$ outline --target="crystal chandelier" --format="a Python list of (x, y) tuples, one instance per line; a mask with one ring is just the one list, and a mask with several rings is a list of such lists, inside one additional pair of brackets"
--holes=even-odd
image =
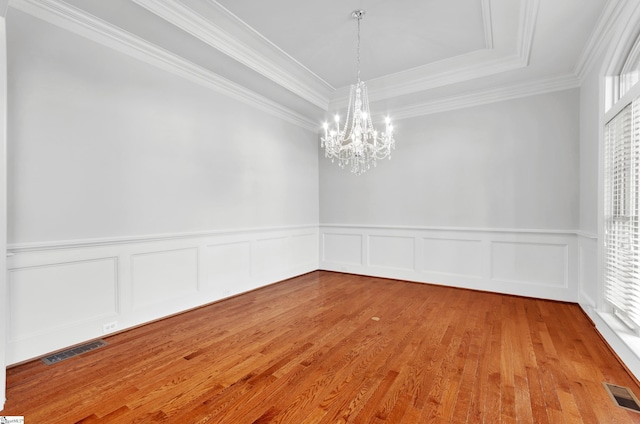
[(335, 114), (335, 128), (329, 129), (328, 123), (324, 123), (324, 138), (321, 138), (321, 147), (325, 148), (325, 157), (338, 160), (340, 167), (348, 166), (353, 173), (360, 175), (370, 168), (372, 164), (375, 168), (377, 159), (390, 158), (391, 149), (395, 148), (395, 141), (393, 137), (393, 127), (388, 116), (385, 121), (386, 126), (385, 131), (381, 134), (376, 131), (372, 124), (367, 89), (364, 82), (360, 78), (360, 22), (365, 13), (363, 9), (352, 12), (352, 17), (357, 20), (357, 83), (351, 85), (347, 113), (344, 127), (340, 129), (340, 116)]

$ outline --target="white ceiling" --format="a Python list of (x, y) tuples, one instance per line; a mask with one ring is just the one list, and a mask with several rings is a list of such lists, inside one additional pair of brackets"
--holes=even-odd
[(125, 40), (117, 47), (131, 54), (130, 34), (194, 65), (199, 78), (208, 71), (210, 80), (219, 76), (281, 106), (310, 123), (321, 122), (328, 111), (345, 103), (349, 85), (356, 80), (356, 21), (351, 16), (352, 10), (363, 9), (366, 13), (361, 24), (361, 77), (368, 84), (371, 101), (383, 108), (393, 108), (394, 116), (407, 117), (444, 108), (470, 104), (469, 96), (488, 99), (501, 95), (530, 94), (578, 86), (586, 50), (602, 17), (618, 0), (333, 0), (311, 1), (289, 0), (63, 0), (10, 0), (11, 6), (87, 36), (87, 28), (98, 28), (99, 36), (89, 35), (99, 41), (105, 33), (111, 46), (114, 38)]
[[(361, 25), (362, 79), (368, 83), (372, 101), (406, 97), (416, 104), (428, 100), (430, 90), (499, 75), (499, 84), (505, 84), (575, 75), (576, 64), (608, 0), (328, 0), (309, 2), (294, 0), (132, 0), (135, 2), (324, 110), (345, 101), (349, 84), (356, 80), (356, 45), (357, 23), (351, 16), (352, 10), (363, 9), (366, 13)], [(478, 89), (496, 85), (489, 80), (475, 82)]]
[(372, 79), (486, 48), (482, 2), (477, 0), (420, 1), (412, 0), (378, 1), (354, 1), (332, 0), (309, 2), (286, 0), (261, 1), (249, 0), (221, 0), (217, 2), (333, 87), (342, 87), (353, 83), (356, 76), (357, 21), (351, 17), (351, 12), (361, 8), (366, 11), (361, 23), (361, 66), (363, 79)]

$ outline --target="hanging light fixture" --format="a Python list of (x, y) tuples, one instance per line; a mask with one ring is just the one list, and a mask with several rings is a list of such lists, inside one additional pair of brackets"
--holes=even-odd
[(360, 23), (365, 13), (364, 9), (352, 12), (352, 17), (357, 20), (357, 83), (351, 85), (347, 113), (344, 127), (340, 129), (340, 118), (338, 114), (335, 115), (335, 127), (330, 129), (328, 123), (324, 122), (324, 136), (321, 140), (321, 145), (325, 150), (325, 157), (338, 160), (340, 167), (348, 166), (353, 173), (360, 175), (373, 165), (375, 168), (377, 159), (390, 158), (391, 149), (395, 148), (395, 141), (393, 137), (393, 127), (388, 116), (385, 121), (386, 129), (381, 134), (376, 131), (372, 124), (367, 89), (365, 84), (360, 78)]

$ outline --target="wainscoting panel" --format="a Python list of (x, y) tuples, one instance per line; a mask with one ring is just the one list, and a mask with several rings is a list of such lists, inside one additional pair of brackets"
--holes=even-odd
[(319, 269), (318, 226), (293, 227), (187, 234), (165, 235), (136, 238), (80, 241), (9, 246), (9, 340), (7, 344), (7, 364), (14, 364), (118, 331), (136, 326), (256, 288)]
[(345, 265), (360, 267), (363, 265), (363, 234), (354, 234), (335, 232), (322, 232), (322, 261), (327, 263), (338, 264), (342, 265), (340, 270), (347, 270)]
[(307, 268), (314, 265), (317, 269), (318, 263), (318, 240), (317, 231), (310, 233), (302, 233), (298, 235), (294, 235), (289, 238), (289, 242), (290, 244), (289, 249), (291, 256), (291, 262), (293, 267), (300, 267)]
[(244, 241), (242, 242), (233, 242), (206, 246), (205, 257), (206, 279), (203, 286), (204, 290), (212, 291), (224, 297), (247, 290), (251, 281), (251, 245), (250, 241)]
[(287, 266), (289, 253), (287, 247), (287, 238), (283, 237), (267, 238), (259, 239), (255, 242), (254, 249), (254, 268), (257, 276), (264, 277), (275, 274), (280, 270)]
[(423, 238), (424, 251), (422, 271), (427, 272), (433, 272), (454, 275), (476, 277), (482, 277), (484, 272), (483, 261), (483, 242), (479, 240), (446, 239), (442, 238)]
[[(20, 305), (19, 309), (11, 306), (9, 318), (9, 341), (36, 337), (59, 328), (76, 325), (98, 316), (108, 316), (117, 313), (117, 258), (105, 258), (89, 261), (73, 262), (10, 270), (9, 275), (9, 306)], [(46, 316), (48, 320), (42, 321), (41, 316)]]
[(374, 235), (368, 237), (369, 255), (368, 264), (372, 267), (394, 268), (398, 269), (411, 270), (415, 270), (415, 237), (382, 236)]
[[(117, 317), (120, 309), (119, 300), (118, 259), (114, 257), (106, 257), (76, 261), (59, 256), (59, 262), (53, 263), (45, 260), (42, 264), (8, 269), (8, 337), (6, 347), (8, 365), (66, 346), (72, 345), (91, 338), (90, 334), (94, 333), (103, 323), (111, 321)], [(9, 266), (13, 258), (8, 258)]]
[[(432, 228), (332, 225), (321, 225), (320, 229), (321, 269), (452, 286), (464, 288), (567, 301), (576, 301), (579, 275), (579, 253), (577, 235), (574, 231)], [(368, 258), (366, 262), (361, 261), (362, 257)]]
[(196, 293), (198, 289), (198, 248), (189, 248), (132, 255), (131, 259), (132, 269), (133, 305), (135, 309), (163, 302), (171, 302), (178, 298)]
[(492, 268), (492, 279), (502, 281), (509, 281), (566, 287), (568, 283), (567, 275), (568, 269), (568, 246), (551, 244), (537, 243), (505, 242), (492, 242), (491, 246)]

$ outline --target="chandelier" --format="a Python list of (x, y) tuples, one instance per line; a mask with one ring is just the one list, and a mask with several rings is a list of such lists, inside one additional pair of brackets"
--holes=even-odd
[(355, 10), (351, 15), (357, 22), (357, 83), (351, 85), (347, 113), (344, 127), (340, 130), (340, 118), (338, 114), (335, 115), (335, 128), (329, 129), (328, 122), (323, 123), (324, 136), (321, 140), (321, 145), (325, 150), (325, 157), (331, 158), (332, 162), (337, 159), (341, 168), (348, 167), (358, 176), (370, 168), (372, 164), (375, 168), (377, 159), (390, 158), (391, 149), (395, 148), (395, 141), (393, 137), (393, 126), (388, 116), (385, 121), (385, 131), (381, 134), (376, 131), (372, 124), (367, 89), (365, 84), (360, 78), (360, 22), (365, 14), (365, 10)]

